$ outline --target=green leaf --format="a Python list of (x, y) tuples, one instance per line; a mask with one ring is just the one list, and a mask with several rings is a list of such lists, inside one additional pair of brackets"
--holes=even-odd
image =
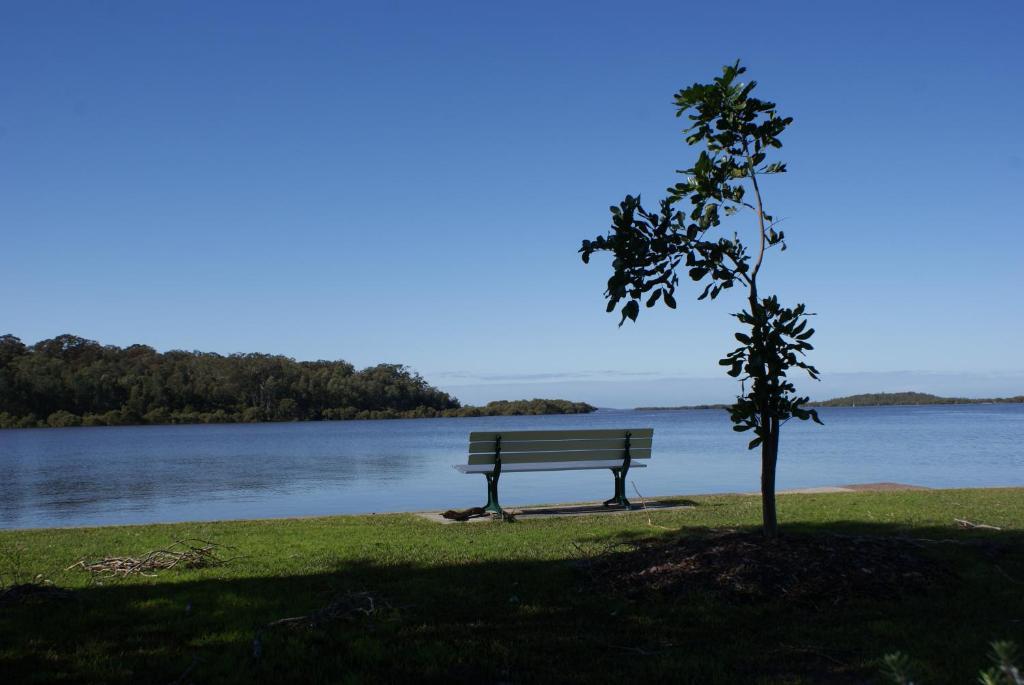
[(639, 313), (639, 303), (635, 300), (631, 300), (622, 307), (622, 318), (620, 322), (620, 325), (628, 318), (635, 322)]
[[(643, 208), (639, 196), (627, 196), (619, 206), (612, 208), (611, 232), (580, 249), (585, 262), (598, 251), (613, 252), (612, 272), (606, 293), (610, 311), (621, 305), (622, 321), (637, 319), (642, 301), (650, 308), (660, 301), (675, 309), (674, 290), (685, 276), (700, 284), (698, 300), (712, 299), (735, 285), (748, 285), (753, 259), (737, 235), (732, 238), (716, 236), (713, 231), (742, 208), (754, 209), (743, 194), (754, 186), (743, 181), (756, 175), (785, 173), (786, 163), (768, 159), (792, 119), (778, 114), (774, 103), (751, 96), (756, 83), (739, 81), (744, 69), (738, 62), (724, 67), (720, 77), (679, 90), (675, 95), (676, 116), (686, 115), (685, 140), (697, 148), (690, 167), (676, 171), (684, 177), (668, 188), (656, 211)], [(815, 412), (802, 406), (808, 399), (792, 396), (797, 390), (787, 375), (796, 367), (817, 380), (817, 371), (803, 360), (813, 331), (802, 317), (804, 307), (784, 308), (775, 296), (761, 297), (751, 304), (751, 311), (735, 314), (745, 332), (734, 335), (742, 346), (718, 362), (731, 377), (754, 383), (744, 389), (731, 411), (735, 431), (760, 433), (748, 445), (754, 450), (768, 435), (759, 427), (758, 410), (766, 401), (779, 418), (819, 419)], [(777, 230), (771, 214), (763, 208), (764, 240), (786, 251), (785, 232)]]

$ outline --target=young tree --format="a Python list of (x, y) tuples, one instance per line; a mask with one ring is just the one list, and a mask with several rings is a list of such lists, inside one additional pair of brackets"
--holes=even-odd
[[(705, 286), (697, 299), (713, 298), (738, 284), (747, 288), (749, 309), (733, 314), (746, 329), (734, 335), (741, 345), (718, 362), (728, 368), (728, 375), (741, 380), (741, 393), (729, 410), (735, 431), (754, 431), (748, 448), (761, 447), (761, 484), (764, 533), (776, 537), (775, 479), (781, 426), (792, 417), (821, 423), (815, 410), (803, 407), (809, 398), (797, 396), (787, 373), (795, 366), (817, 380), (818, 371), (803, 360), (814, 330), (808, 327), (804, 304), (785, 308), (775, 296), (760, 296), (758, 278), (766, 253), (774, 247), (785, 250), (785, 237), (771, 214), (767, 213), (758, 177), (786, 172), (785, 163), (768, 160), (768, 152), (782, 146), (779, 137), (793, 119), (777, 115), (775, 104), (750, 96), (757, 83), (737, 81), (746, 70), (738, 61), (710, 83), (693, 85), (675, 94), (676, 116), (688, 115), (687, 144), (704, 146), (692, 167), (680, 172), (687, 178), (669, 188), (657, 211), (647, 211), (639, 198), (628, 195), (617, 207), (613, 205), (611, 233), (584, 242), (580, 251), (585, 264), (595, 252), (608, 251), (615, 255), (606, 292), (609, 313), (622, 301), (620, 327), (627, 318), (635, 322), (643, 299), (650, 308), (660, 301), (674, 310), (678, 271), (685, 268), (690, 279)], [(724, 219), (742, 212), (751, 212), (756, 220), (753, 249), (749, 251), (736, 232), (732, 237), (712, 237)]]

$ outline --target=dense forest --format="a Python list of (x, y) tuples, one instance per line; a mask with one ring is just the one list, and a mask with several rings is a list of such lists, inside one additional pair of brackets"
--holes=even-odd
[(1018, 396), (1007, 398), (974, 399), (970, 398), (944, 397), (918, 392), (899, 392), (897, 393), (877, 393), (861, 394), (835, 398), (829, 400), (810, 403), (810, 406), (835, 407), (854, 406), (924, 405), (947, 404), (980, 404), (1003, 403), (1024, 403), (1024, 396)]
[(483, 407), (462, 406), (456, 398), (428, 384), (420, 375), (399, 364), (381, 364), (358, 371), (346, 361), (299, 361), (283, 356), (253, 353), (226, 355), (175, 350), (162, 353), (140, 343), (124, 348), (100, 343), (72, 335), (61, 335), (29, 346), (13, 335), (0, 336), (0, 428), (51, 426), (157, 424), (480, 416), (526, 414), (583, 413), (595, 410), (591, 405), (560, 400), (495, 401)]

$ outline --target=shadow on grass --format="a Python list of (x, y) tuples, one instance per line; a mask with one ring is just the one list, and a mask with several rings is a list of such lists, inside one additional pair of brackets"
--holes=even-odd
[[(951, 527), (925, 526), (914, 526), (902, 524), (869, 523), (861, 521), (832, 521), (827, 523), (784, 522), (781, 527), (782, 534), (838, 534), (843, 535), (893, 537), (920, 541), (924, 544), (950, 545), (1008, 551), (1024, 548), (1024, 531), (1019, 530), (959, 529)], [(662, 532), (648, 528), (633, 528), (583, 537), (587, 542), (613, 544), (634, 542), (659, 536)], [(760, 530), (760, 525), (734, 526), (688, 526), (678, 531), (669, 530), (667, 534), (701, 535), (724, 531), (754, 532)]]
[[(913, 537), (959, 541), (935, 544), (927, 549), (952, 567), (962, 580), (955, 592), (889, 601), (867, 600), (842, 606), (841, 611), (811, 611), (782, 602), (733, 605), (698, 596), (676, 601), (634, 601), (594, 590), (576, 566), (569, 543), (563, 561), (494, 560), (432, 565), (364, 561), (340, 562), (332, 572), (306, 575), (188, 580), (188, 570), (174, 576), (174, 582), (118, 583), (76, 591), (76, 599), (0, 608), (0, 666), (11, 682), (51, 681), (86, 682), (304, 682), (375, 681), (513, 682), (532, 681), (583, 682), (654, 678), (686, 682), (740, 682), (764, 675), (769, 680), (863, 682), (877, 674), (877, 658), (898, 649), (922, 661), (933, 682), (972, 681), (992, 638), (1021, 638), (1024, 595), (1012, 580), (1024, 577), (1021, 533), (913, 528)], [(273, 620), (312, 613), (342, 594), (370, 590), (391, 605), (369, 616), (355, 614), (311, 628), (267, 627)], [(788, 526), (802, 533), (839, 532), (872, 535), (908, 535), (906, 527), (844, 523)], [(616, 542), (619, 536), (602, 536), (591, 542)]]
[[(585, 504), (576, 504), (515, 508), (513, 510), (517, 518), (528, 520), (532, 518), (541, 517), (575, 515), (612, 515), (626, 513), (623, 508), (616, 506), (609, 507), (599, 503), (587, 503)], [(649, 511), (653, 512), (701, 506), (705, 506), (691, 499), (679, 498), (668, 498), (645, 502), (635, 498), (629, 511), (638, 512)]]

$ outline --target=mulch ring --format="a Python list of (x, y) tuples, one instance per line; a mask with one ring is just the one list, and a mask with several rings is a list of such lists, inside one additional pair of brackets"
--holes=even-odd
[(594, 584), (637, 598), (647, 594), (678, 596), (700, 593), (735, 602), (778, 600), (833, 604), (856, 598), (883, 599), (952, 588), (956, 574), (922, 552), (922, 547), (909, 539), (862, 536), (786, 534), (775, 540), (766, 540), (760, 532), (724, 531), (635, 544), (630, 551), (608, 551), (580, 564)]

